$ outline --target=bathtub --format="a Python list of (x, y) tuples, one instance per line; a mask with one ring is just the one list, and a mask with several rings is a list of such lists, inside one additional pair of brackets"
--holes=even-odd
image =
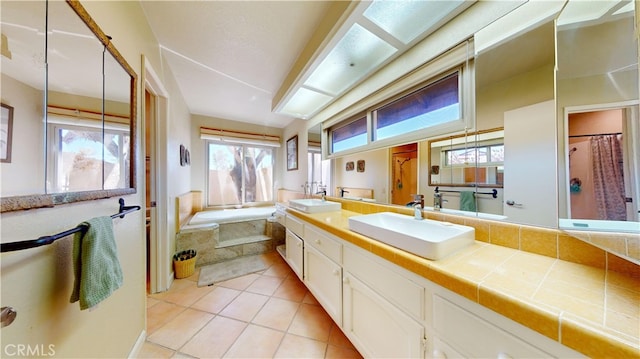
[(203, 211), (194, 214), (187, 224), (183, 225), (177, 235), (176, 246), (178, 250), (195, 249), (198, 253), (196, 264), (198, 266), (246, 255), (263, 253), (272, 250), (278, 245), (284, 243), (284, 227), (278, 222), (274, 214), (276, 210), (275, 206)]
[(189, 220), (187, 226), (195, 226), (214, 223), (221, 224), (225, 223), (238, 222), (261, 219), (266, 219), (272, 216), (272, 214), (276, 212), (276, 206), (268, 206), (266, 207), (252, 207), (235, 209), (213, 210), (198, 212)]

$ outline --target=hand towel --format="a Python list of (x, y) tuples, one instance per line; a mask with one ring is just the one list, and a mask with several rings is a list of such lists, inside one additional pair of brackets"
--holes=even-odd
[(109, 296), (122, 285), (123, 279), (122, 271), (118, 260), (112, 220), (109, 216), (92, 218), (80, 224), (89, 227), (85, 232), (79, 232), (74, 235), (73, 258), (72, 256), (75, 277), (73, 290), (70, 300), (71, 304), (79, 300), (80, 309), (84, 310), (93, 307)]
[(461, 191), (460, 194), (460, 210), (467, 211), (469, 211), (476, 212), (475, 194), (473, 191)]

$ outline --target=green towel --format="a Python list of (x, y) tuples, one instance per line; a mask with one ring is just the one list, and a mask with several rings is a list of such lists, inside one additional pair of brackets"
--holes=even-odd
[(461, 191), (460, 194), (460, 210), (466, 211), (470, 211), (475, 212), (476, 208), (475, 195), (473, 191)]
[(79, 301), (81, 311), (93, 307), (106, 298), (123, 284), (123, 275), (117, 255), (117, 250), (113, 230), (112, 219), (108, 216), (94, 218), (80, 224), (88, 227), (87, 232), (79, 232), (74, 235), (73, 257), (72, 256), (75, 277), (74, 286), (70, 301), (72, 303)]

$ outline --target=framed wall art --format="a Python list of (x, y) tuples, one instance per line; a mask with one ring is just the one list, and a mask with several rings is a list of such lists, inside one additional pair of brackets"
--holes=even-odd
[(13, 122), (13, 107), (1, 103), (1, 111), (0, 134), (0, 162), (10, 163), (11, 161), (12, 138)]
[(286, 144), (287, 164), (287, 170), (289, 171), (298, 169), (298, 136), (296, 135), (287, 140)]

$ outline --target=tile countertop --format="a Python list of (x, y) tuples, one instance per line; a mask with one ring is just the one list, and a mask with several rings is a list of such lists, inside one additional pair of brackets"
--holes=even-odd
[(590, 357), (640, 358), (640, 279), (628, 275), (478, 241), (473, 245), (438, 261), (428, 260), (348, 230), (348, 218), (359, 213), (346, 210), (309, 214), (287, 208), (287, 212), (345, 240), (507, 317)]

